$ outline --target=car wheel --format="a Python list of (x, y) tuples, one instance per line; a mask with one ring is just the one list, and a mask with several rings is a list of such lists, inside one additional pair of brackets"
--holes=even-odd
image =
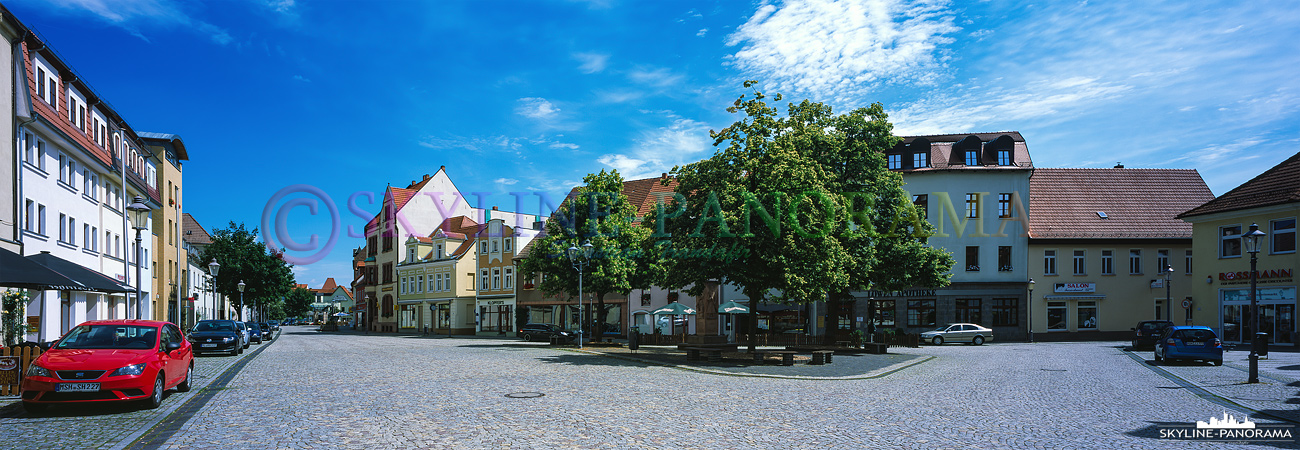
[(529, 334), (523, 334), (521, 338), (525, 341), (532, 341), (532, 336)]
[(44, 412), (48, 409), (49, 405), (48, 404), (44, 404), (27, 402), (23, 402), (23, 406), (26, 411), (30, 413), (40, 413)]
[(165, 389), (163, 374), (160, 372), (155, 381), (152, 394), (147, 398), (143, 400), (143, 405), (145, 409), (157, 409), (161, 404)]
[(1154, 360), (1157, 362), (1161, 362), (1163, 359), (1158, 350), (1153, 352)]
[(1221, 360), (1213, 360), (1212, 363), (1216, 366), (1221, 366), (1223, 365), (1223, 361)]
[(940, 336), (935, 336), (932, 340), (932, 344), (935, 345), (942, 345), (944, 341), (942, 337)]
[(240, 347), (234, 354), (236, 355), (243, 354), (245, 350), (246, 346), (244, 347)]
[(187, 369), (186, 373), (185, 378), (177, 387), (177, 392), (190, 392), (192, 385), (192, 377), (193, 365), (191, 364)]
[(984, 341), (984, 337), (976, 335), (972, 341), (975, 346), (983, 345)]

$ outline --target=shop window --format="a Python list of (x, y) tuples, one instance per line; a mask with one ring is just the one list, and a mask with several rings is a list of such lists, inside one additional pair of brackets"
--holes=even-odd
[(1062, 331), (1067, 330), (1068, 326), (1067, 319), (1067, 310), (1065, 302), (1048, 302), (1047, 311), (1047, 329), (1050, 331)]
[(979, 324), (982, 323), (981, 306), (981, 299), (956, 299), (955, 314), (956, 312), (955, 322)]
[(876, 327), (892, 327), (896, 326), (896, 304), (895, 300), (874, 300), (873, 305), (876, 323)]
[(1078, 301), (1076, 307), (1077, 313), (1076, 317), (1078, 318), (1080, 330), (1096, 330), (1098, 327), (1098, 309), (1096, 301)]
[(930, 299), (926, 300), (908, 300), (907, 321), (907, 326), (912, 327), (931, 327), (935, 326), (936, 318), (935, 304), (937, 300)]
[(1241, 257), (1241, 225), (1230, 226), (1220, 227), (1220, 258)]
[(992, 322), (991, 326), (1018, 326), (1018, 299), (1014, 298), (1005, 298), (1001, 299), (993, 299), (991, 304)]

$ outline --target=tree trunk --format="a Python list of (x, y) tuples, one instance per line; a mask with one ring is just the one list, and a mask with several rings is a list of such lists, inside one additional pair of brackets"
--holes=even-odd
[(757, 307), (762, 297), (755, 291), (747, 289), (746, 294), (749, 299), (749, 307), (750, 311), (747, 315), (747, 320), (749, 324), (749, 340), (747, 348), (750, 354), (754, 353), (756, 349), (757, 333)]
[(840, 294), (827, 292), (827, 306), (825, 327), (822, 341), (823, 345), (834, 345), (836, 340), (835, 332), (838, 332), (838, 325), (840, 310)]
[(604, 303), (605, 292), (596, 292), (596, 304), (592, 311), (594, 326), (595, 329), (590, 333), (591, 337), (591, 342), (599, 342), (603, 335), (605, 325), (605, 321), (607, 317), (605, 301)]

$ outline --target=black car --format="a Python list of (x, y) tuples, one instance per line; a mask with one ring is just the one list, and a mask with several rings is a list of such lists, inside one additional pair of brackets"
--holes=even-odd
[(263, 334), (260, 327), (259, 323), (255, 322), (244, 322), (249, 331), (250, 338), (250, 342), (258, 344), (262, 343), (263, 339)]
[(196, 323), (194, 327), (186, 337), (191, 344), (194, 354), (213, 353), (227, 353), (234, 355), (243, 353), (245, 345), (242, 332), (237, 328), (235, 321), (231, 320), (202, 320)]
[(261, 331), (263, 341), (271, 341), (274, 337), (274, 329), (267, 322), (262, 322), (258, 324)]
[(1132, 348), (1135, 350), (1149, 348), (1154, 348), (1155, 343), (1159, 340), (1161, 333), (1170, 327), (1174, 326), (1173, 321), (1161, 320), (1153, 320), (1149, 321), (1142, 321), (1138, 323), (1137, 327), (1131, 329), (1135, 332), (1132, 343)]
[(565, 330), (554, 324), (530, 323), (525, 325), (518, 331), (517, 335), (525, 341), (532, 341), (536, 340), (549, 341), (552, 336), (557, 336), (566, 342), (573, 341), (577, 336), (573, 333)]

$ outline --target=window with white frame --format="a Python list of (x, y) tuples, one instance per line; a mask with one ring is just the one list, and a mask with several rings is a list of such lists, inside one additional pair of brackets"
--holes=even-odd
[(62, 242), (66, 242), (66, 232), (67, 234), (66, 224), (67, 216), (63, 213), (59, 213), (59, 233), (58, 240)]
[(1098, 305), (1096, 301), (1081, 301), (1077, 301), (1076, 310), (1076, 315), (1078, 322), (1078, 329), (1083, 330), (1094, 330), (1098, 329)]
[(443, 291), (443, 278), (441, 273), (434, 274), (435, 286), (435, 292), (439, 292)]
[(1113, 250), (1101, 250), (1101, 275), (1114, 275), (1113, 262)]
[(1057, 271), (1056, 250), (1044, 250), (1044, 275), (1056, 275)]
[(92, 240), (91, 230), (89, 224), (83, 224), (83, 239), (82, 244), (84, 249), (88, 250), (92, 249), (90, 247)]
[(1193, 261), (1192, 257), (1193, 253), (1190, 249), (1185, 251), (1185, 273), (1190, 276), (1193, 272)]
[(1220, 227), (1220, 243), (1219, 247), (1220, 249), (1219, 258), (1225, 258), (1240, 257), (1242, 249), (1241, 246), (1241, 237), (1242, 227), (1239, 225), (1228, 226)]
[(36, 143), (37, 153), (37, 158), (35, 162), (36, 167), (40, 169), (42, 172), (46, 172), (46, 164), (45, 162), (47, 153), (46, 144), (44, 141), (38, 139)]
[(967, 193), (965, 202), (966, 208), (966, 218), (979, 218), (979, 195), (975, 193)]
[(400, 293), (402, 294), (406, 294), (407, 290), (407, 278), (405, 277), (400, 277)]
[(489, 273), (488, 269), (482, 269), (480, 272), (481, 281), (480, 286), (480, 290), (489, 290)]
[(69, 216), (68, 221), (68, 238), (67, 242), (72, 245), (76, 246), (76, 222), (75, 218)]
[(487, 254), (488, 252), (488, 244), (486, 240), (482, 240), (484, 241), (480, 241), (480, 253), (483, 254)]
[(491, 242), (492, 253), (496, 253), (499, 252), (499, 239), (494, 238)]
[(513, 272), (512, 268), (504, 268), (504, 289), (513, 289)]
[(97, 252), (101, 249), (98, 244), (98, 231), (97, 227), (91, 227), (91, 250)]
[(493, 278), (492, 289), (497, 290), (501, 289), (501, 269), (493, 269), (492, 272)]
[(417, 275), (417, 292), (422, 294), (425, 290), (425, 275)]
[(1086, 250), (1073, 250), (1073, 263), (1074, 275), (1086, 275)]
[(512, 242), (513, 238), (511, 237), (507, 237), (503, 239), (503, 251), (508, 252), (512, 251)]
[(63, 154), (58, 154), (59, 168), (59, 181), (65, 184), (69, 183), (66, 176), (68, 170), (66, 170), (69, 158)]
[(30, 133), (24, 133), (23, 148), (24, 162), (34, 165), (36, 164), (35, 158), (36, 144), (36, 138)]
[(29, 199), (25, 199), (25, 211), (23, 223), (23, 230), (30, 232), (35, 232), (35, 225), (36, 203)]
[(1130, 265), (1130, 275), (1138, 275), (1142, 274), (1142, 250), (1138, 249), (1131, 249), (1129, 261)]
[(888, 154), (887, 159), (888, 169), (901, 169), (901, 154)]
[(46, 214), (46, 207), (42, 204), (38, 204), (38, 233), (43, 236), (47, 236), (47, 230), (46, 223), (47, 225)]
[(1294, 253), (1296, 250), (1296, 218), (1286, 218), (1286, 219), (1271, 220), (1271, 225), (1272, 233), (1270, 234), (1271, 248), (1271, 253), (1277, 254), (1284, 253)]

